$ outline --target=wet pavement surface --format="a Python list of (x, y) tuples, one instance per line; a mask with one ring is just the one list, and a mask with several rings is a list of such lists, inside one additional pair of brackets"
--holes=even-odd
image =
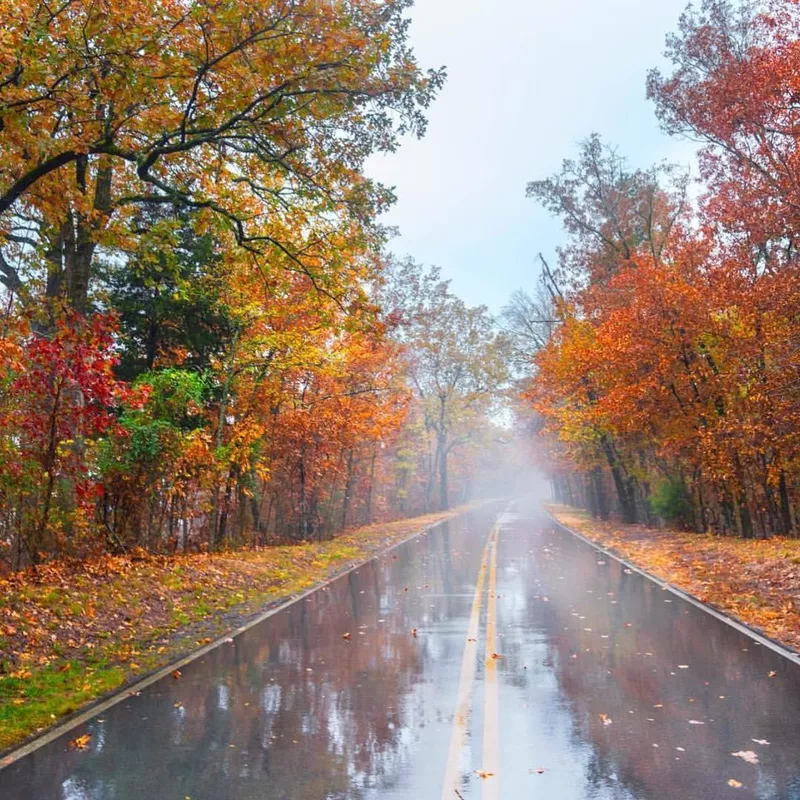
[[(73, 800), (219, 800), (289, 800), (491, 798), (800, 798), (800, 667), (540, 518), (523, 514), (483, 512), (442, 525), (363, 566), (184, 667), (180, 679), (166, 678), (0, 771), (0, 799)], [(69, 740), (86, 733), (92, 734), (87, 750), (70, 749)]]

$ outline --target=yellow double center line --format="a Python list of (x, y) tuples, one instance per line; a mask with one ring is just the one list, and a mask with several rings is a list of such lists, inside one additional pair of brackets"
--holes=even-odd
[(482, 797), (486, 800), (496, 800), (499, 796), (499, 784), (497, 772), (499, 765), (498, 738), (499, 724), (499, 703), (497, 677), (496, 631), (497, 536), (499, 527), (495, 525), (490, 532), (482, 555), (468, 627), (466, 644), (462, 661), (455, 715), (441, 799), (450, 800), (459, 796), (460, 764), (467, 733), (472, 691), (476, 672), (478, 648), (478, 636), (483, 594), (488, 568), (489, 578), (489, 596), (487, 606), (484, 727), (482, 772), (488, 775), (483, 782)]
[(495, 527), (491, 547), (487, 612), (484, 693), (484, 721), (482, 770), (489, 775), (483, 782), (481, 797), (485, 800), (496, 800), (499, 796), (499, 694), (497, 668), (498, 658), (496, 640), (497, 616), (497, 527)]

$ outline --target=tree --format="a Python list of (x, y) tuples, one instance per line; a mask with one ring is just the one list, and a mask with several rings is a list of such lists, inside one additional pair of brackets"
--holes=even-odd
[[(546, 179), (528, 183), (528, 194), (561, 218), (571, 243), (559, 251), (559, 268), (555, 272), (543, 261), (545, 279), (561, 321), (559, 329), (551, 332), (549, 350), (537, 361), (539, 369), (551, 370), (551, 376), (542, 375), (539, 387), (546, 386), (550, 401), (539, 404), (542, 413), (553, 412), (582, 444), (595, 450), (585, 465), (594, 471), (602, 458), (611, 473), (623, 519), (634, 523), (646, 510), (646, 489), (639, 480), (637, 463), (642, 459), (639, 443), (621, 440), (618, 428), (601, 412), (604, 389), (593, 366), (593, 356), (598, 354), (595, 327), (603, 321), (610, 288), (619, 274), (626, 273), (642, 255), (657, 265), (666, 258), (673, 241), (681, 235), (681, 220), (686, 214), (686, 174), (665, 165), (648, 171), (630, 169), (617, 150), (607, 145), (595, 134), (581, 144), (579, 159), (564, 161), (560, 172)], [(592, 491), (599, 509), (608, 508), (601, 483), (595, 474)], [(559, 410), (557, 399), (560, 385), (571, 402)], [(562, 418), (569, 408), (576, 415), (568, 422)]]
[(713, 236), (719, 249), (715, 277), (728, 294), (717, 313), (729, 323), (727, 333), (737, 345), (730, 352), (730, 368), (719, 367), (720, 376), (730, 379), (725, 388), (726, 449), (714, 461), (717, 474), (725, 478), (726, 515), (737, 532), (748, 534), (792, 530), (796, 523), (797, 484), (792, 478), (798, 454), (792, 434), (800, 409), (797, 351), (799, 338), (794, 321), (798, 304), (797, 216), (800, 200), (797, 190), (800, 159), (797, 143), (798, 110), (796, 101), (800, 71), (797, 3), (790, 0), (735, 5), (717, 0), (706, 0), (698, 10), (690, 10), (682, 17), (679, 31), (668, 39), (668, 53), (674, 68), (668, 77), (656, 70), (649, 75), (648, 88), (664, 127), (671, 132), (689, 134), (705, 143), (698, 160), (708, 191), (700, 210), (708, 238)]
[(48, 296), (64, 295), (77, 313), (87, 312), (95, 251), (131, 240), (130, 221), (143, 206), (182, 206), (202, 213), (207, 224), (216, 224), (263, 264), (305, 272), (320, 291), (337, 293), (340, 262), (334, 256), (342, 241), (364, 240), (375, 212), (390, 199), (389, 193), (365, 179), (360, 171), (369, 153), (395, 148), (397, 132), (424, 130), (422, 112), (443, 80), (442, 71), (421, 72), (407, 46), (407, 0), (368, 0), (358, 3), (306, 0), (151, 3), (74, 0), (55, 7), (33, 0), (0, 3), (0, 151), (0, 276), (13, 292), (31, 293), (25, 270), (43, 262)]
[(449, 459), (455, 450), (473, 440), (477, 431), (496, 408), (496, 403), (508, 379), (508, 364), (511, 351), (508, 337), (496, 329), (494, 321), (485, 306), (470, 308), (451, 293), (448, 281), (442, 281), (438, 269), (426, 270), (411, 259), (390, 263), (387, 284), (381, 298), (389, 318), (395, 326), (394, 334), (405, 347), (409, 380), (421, 408), (425, 429), (432, 434), (434, 440), (427, 471), (426, 507), (431, 507), (434, 484), (438, 482), (440, 509), (448, 509), (450, 500)]
[(138, 239), (136, 250), (128, 257), (109, 259), (98, 276), (110, 304), (118, 314), (121, 328), (119, 375), (129, 381), (161, 364), (180, 363), (182, 367), (202, 372), (209, 369), (213, 358), (220, 355), (229, 344), (234, 332), (234, 311), (226, 306), (225, 260), (218, 241), (210, 233), (196, 234), (197, 219), (180, 211), (169, 213), (164, 209), (149, 209), (145, 232)]
[(112, 407), (137, 400), (128, 387), (113, 378), (113, 360), (107, 357), (115, 329), (113, 319), (96, 314), (91, 320), (74, 320), (65, 312), (50, 336), (32, 335), (29, 328), (19, 327), (9, 346), (0, 349), (6, 356), (8, 370), (0, 387), (0, 451), (5, 456), (0, 467), (0, 497), (9, 514), (9, 530), (18, 549), (17, 564), (23, 547), (30, 562), (36, 564), (45, 552), (67, 541), (75, 552), (85, 552), (92, 547), (91, 537), (85, 535), (90, 527), (97, 487), (96, 445), (116, 428)]
[(570, 237), (570, 247), (559, 250), (559, 260), (564, 278), (579, 286), (589, 282), (602, 282), (614, 274), (620, 264), (630, 259), (640, 247), (645, 246), (656, 261), (660, 258), (677, 223), (685, 211), (686, 174), (666, 164), (646, 171), (630, 169), (616, 149), (604, 143), (599, 135), (594, 134), (581, 143), (578, 160), (564, 160), (560, 172), (548, 178), (530, 182), (526, 194), (560, 219)]
[(511, 295), (508, 304), (501, 310), (501, 323), (511, 342), (513, 350), (513, 363), (517, 370), (524, 374), (532, 369), (534, 356), (545, 346), (552, 336), (557, 321), (556, 296), (549, 291), (546, 282), (541, 280), (533, 297), (521, 289), (516, 291)]
[(781, 0), (768, 4), (749, 2), (735, 4), (718, 0), (703, 0), (699, 9), (690, 9), (682, 16), (678, 32), (667, 38), (667, 55), (674, 67), (668, 77), (654, 69), (648, 77), (648, 94), (656, 103), (657, 115), (668, 133), (691, 136), (706, 145), (699, 154), (700, 173), (711, 190), (705, 205), (707, 218), (753, 249), (765, 269), (776, 269), (787, 260), (793, 260), (797, 244), (797, 215), (800, 204), (797, 176), (800, 165), (797, 130), (800, 119), (796, 99), (800, 84), (800, 56), (797, 33), (800, 9), (794, 0)]
[(154, 3), (71, 0), (61, 5), (0, 2), (0, 275), (7, 315), (0, 353), (0, 449), (0, 541), (29, 542), (29, 556), (83, 552), (70, 534), (80, 524), (94, 544), (119, 551), (133, 544), (157, 549), (221, 546), (276, 537), (329, 535), (354, 520), (383, 513), (384, 449), (389, 451), (404, 417), (406, 400), (396, 344), (389, 340), (369, 292), (380, 270), (378, 254), (386, 236), (376, 217), (393, 199), (392, 192), (366, 178), (362, 167), (371, 153), (394, 150), (402, 134), (423, 134), (425, 109), (444, 79), (443, 70), (421, 71), (407, 43), (409, 0), (278, 0)]

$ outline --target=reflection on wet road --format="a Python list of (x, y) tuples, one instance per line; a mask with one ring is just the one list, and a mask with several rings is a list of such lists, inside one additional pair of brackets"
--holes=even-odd
[[(488, 511), (447, 523), (354, 571), (182, 669), (181, 679), (166, 678), (0, 772), (0, 797), (72, 800), (155, 798), (299, 800), (469, 798), (800, 798), (800, 667), (624, 567), (545, 520), (503, 514), (497, 527)], [(92, 735), (87, 751), (70, 750), (68, 740), (86, 732)]]

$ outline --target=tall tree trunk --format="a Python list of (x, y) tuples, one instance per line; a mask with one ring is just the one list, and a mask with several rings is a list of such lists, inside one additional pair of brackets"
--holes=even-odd
[(351, 501), (351, 497), (353, 489), (354, 475), (354, 452), (352, 448), (349, 451), (347, 459), (347, 475), (345, 485), (342, 507), (342, 512), (340, 528), (342, 531), (346, 528)]
[(785, 535), (791, 535), (793, 532), (791, 506), (785, 472), (781, 471), (779, 482), (780, 512), (783, 526), (783, 531)]
[(368, 525), (372, 523), (374, 480), (377, 455), (375, 451), (373, 450), (370, 463), (370, 473), (366, 501), (366, 524)]
[(438, 446), (440, 452), (439, 461), (440, 504), (440, 510), (447, 510), (449, 506), (448, 464), (448, 453), (446, 440), (440, 436)]
[(304, 456), (301, 454), (298, 467), (299, 467), (299, 523), (298, 528), (299, 538), (302, 540), (306, 539), (308, 531), (308, 507), (306, 485), (306, 473), (305, 469)]
[[(233, 335), (226, 363), (227, 374), (224, 382), (219, 406), (215, 442), (217, 453), (221, 448), (224, 442), (224, 433), (227, 415), (229, 396), (234, 375), (233, 368), (236, 355), (238, 340), (240, 331), (236, 330)], [(213, 550), (216, 545), (220, 523), (220, 487), (215, 484), (212, 494), (212, 506), (209, 530), (209, 549)]]
[(41, 515), (34, 538), (28, 544), (29, 555), (34, 566), (39, 562), (39, 549), (44, 542), (48, 524), (55, 482), (56, 466), (56, 459), (58, 447), (57, 420), (60, 407), (62, 392), (62, 384), (60, 378), (53, 392), (49, 423), (48, 446), (44, 466), (47, 477)]
[(610, 508), (606, 492), (603, 472), (600, 466), (595, 466), (592, 471), (591, 476), (591, 483), (593, 491), (595, 497), (596, 511), (598, 518), (602, 520), (608, 520), (610, 515)]
[(632, 479), (622, 463), (611, 440), (607, 435), (602, 435), (601, 440), (601, 445), (608, 462), (617, 493), (624, 523), (637, 523), (635, 492)]

